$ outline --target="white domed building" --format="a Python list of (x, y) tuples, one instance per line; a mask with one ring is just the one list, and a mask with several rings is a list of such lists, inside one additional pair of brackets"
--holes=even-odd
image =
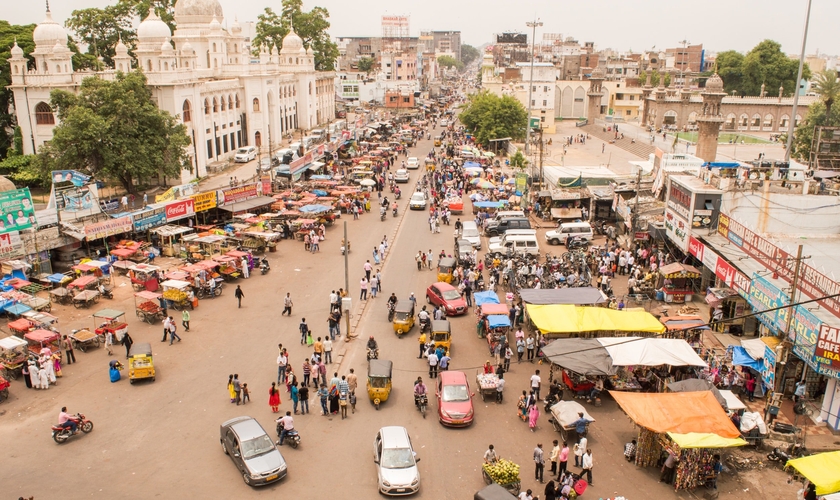
[[(142, 68), (158, 106), (178, 117), (187, 127), (194, 144), (190, 147), (193, 169), (182, 171), (181, 183), (207, 174), (207, 165), (230, 158), (239, 146), (258, 146), (264, 151), (281, 147), (282, 137), (293, 130), (308, 130), (330, 122), (335, 118), (334, 89), (334, 72), (319, 72), (314, 70), (314, 54), (293, 31), (286, 36), (281, 47), (261, 47), (257, 58), (252, 56), (249, 38), (235, 19), (226, 30), (224, 14), (218, 0), (178, 0), (175, 6), (175, 33), (153, 11), (138, 25), (135, 63), (130, 56), (128, 47), (120, 41), (116, 47), (114, 66), (95, 73), (101, 78), (112, 79), (118, 71)], [(22, 48), (14, 45), (9, 60), (17, 121), (23, 132), (25, 154), (33, 154), (45, 142), (50, 140), (57, 120), (49, 105), (49, 94), (54, 89), (77, 90), (84, 78), (95, 75), (89, 71), (75, 71), (67, 44), (68, 32), (52, 18), (49, 11), (33, 33), (36, 48), (32, 55), (35, 61), (34, 67), (28, 67)]]

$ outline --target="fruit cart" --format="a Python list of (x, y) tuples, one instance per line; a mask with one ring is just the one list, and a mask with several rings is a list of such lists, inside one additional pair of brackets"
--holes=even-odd
[(88, 329), (83, 329), (79, 330), (74, 330), (67, 336), (75, 342), (75, 345), (80, 351), (85, 352), (91, 348), (98, 348), (101, 344), (99, 336)]
[(519, 465), (505, 459), (500, 459), (496, 462), (491, 464), (484, 463), (482, 467), (482, 474), (486, 484), (496, 483), (503, 487), (514, 495), (518, 495), (520, 492), (521, 484), (519, 476)]
[(494, 373), (486, 374), (477, 370), (476, 375), (476, 384), (479, 389), (479, 391), (483, 402), (489, 397), (493, 401), (496, 397), (496, 391), (499, 380), (499, 377)]
[(150, 324), (163, 320), (165, 316), (164, 310), (160, 305), (159, 300), (162, 296), (161, 294), (144, 290), (135, 294), (135, 309), (137, 317)]
[(193, 308), (191, 286), (189, 282), (178, 280), (168, 280), (160, 284), (164, 291), (162, 295), (168, 305), (177, 310), (183, 310), (187, 308)]
[(25, 333), (24, 338), (28, 343), (28, 350), (36, 355), (40, 355), (42, 349), (48, 348), (53, 352), (57, 352), (59, 349), (59, 334), (49, 330), (40, 329)]
[(67, 288), (61, 287), (57, 287), (49, 292), (51, 298), (56, 302), (60, 304), (66, 304), (71, 301), (72, 295)]
[(122, 344), (123, 338), (128, 331), (128, 326), (124, 319), (125, 313), (121, 311), (113, 309), (103, 309), (93, 314), (96, 335), (101, 337), (103, 340), (107, 332), (112, 332), (115, 344)]
[(11, 336), (6, 338), (0, 339), (0, 363), (3, 369), (1, 375), (9, 379), (14, 380), (21, 374), (24, 362), (26, 361), (26, 347), (28, 343), (20, 338), (15, 336)]
[(219, 272), (225, 281), (234, 281), (240, 277), (242, 273), (238, 266), (240, 261), (236, 258), (228, 255), (223, 255), (219, 256), (215, 256), (211, 259), (221, 264), (219, 266)]
[(562, 440), (570, 442), (577, 442), (579, 437), (573, 424), (580, 418), (578, 414), (583, 413), (585, 419), (590, 423), (595, 421), (582, 405), (574, 401), (559, 401), (550, 408), (551, 416), (550, 421), (557, 432), (561, 434)]
[(128, 274), (131, 280), (132, 285), (135, 291), (147, 290), (153, 292), (158, 290), (159, 286), (157, 277), (160, 270), (160, 268), (156, 266), (147, 264), (136, 264), (129, 267)]
[(75, 308), (87, 308), (99, 300), (100, 295), (98, 291), (94, 290), (84, 290), (76, 294), (73, 298), (73, 304)]
[(30, 331), (36, 329), (36, 325), (27, 318), (20, 318), (13, 321), (8, 322), (7, 326), (11, 333), (12, 333), (21, 339), (24, 335)]

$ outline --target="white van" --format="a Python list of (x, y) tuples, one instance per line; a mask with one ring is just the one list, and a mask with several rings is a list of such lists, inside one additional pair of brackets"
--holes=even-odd
[(475, 221), (464, 221), (462, 224), (461, 234), (460, 238), (469, 241), (472, 247), (478, 250), (482, 249), (481, 248), (481, 237)]
[[(512, 236), (517, 235), (531, 235), (536, 236), (536, 229), (509, 229), (504, 233)], [(498, 243), (502, 240), (502, 236), (496, 236), (490, 238), (488, 242), (490, 244)]]
[(529, 254), (535, 256), (539, 256), (540, 250), (536, 235), (526, 234), (512, 235), (504, 234), (498, 242), (488, 246), (488, 252), (491, 254), (498, 254), (503, 256), (511, 254), (516, 255), (520, 255)]
[(257, 152), (256, 147), (252, 146), (248, 146), (237, 149), (234, 158), (235, 163), (244, 162), (242, 163), (248, 162), (256, 158)]
[(497, 223), (506, 218), (517, 217), (526, 217), (524, 211), (518, 210), (509, 210), (505, 211), (498, 211), (495, 215), (488, 223)]
[(576, 238), (591, 243), (594, 237), (591, 225), (587, 222), (573, 222), (569, 223), (562, 223), (557, 229), (546, 232), (545, 237), (549, 244), (556, 245), (565, 244), (569, 237)]

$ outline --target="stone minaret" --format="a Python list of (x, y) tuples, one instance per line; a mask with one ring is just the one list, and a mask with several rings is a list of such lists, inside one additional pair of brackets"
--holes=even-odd
[(590, 77), (590, 86), (587, 92), (588, 102), (588, 108), (587, 117), (590, 124), (595, 124), (595, 120), (600, 117), (600, 107), (603, 94), (602, 91), (602, 84), (604, 80), (604, 74), (600, 67), (596, 67), (593, 71)]
[(646, 71), (646, 80), (645, 84), (642, 89), (643, 95), (643, 108), (642, 127), (646, 126), (648, 123), (649, 101), (648, 101), (653, 89), (651, 83), (651, 76), (653, 69), (649, 64)]
[(720, 128), (724, 120), (721, 111), (721, 101), (726, 95), (723, 82), (719, 75), (716, 73), (707, 80), (705, 91), (701, 93), (703, 101), (702, 113), (697, 119), (699, 131), (699, 136), (695, 155), (707, 162), (715, 162)]

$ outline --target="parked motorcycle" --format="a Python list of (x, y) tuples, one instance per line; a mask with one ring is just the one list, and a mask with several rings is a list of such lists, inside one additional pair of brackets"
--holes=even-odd
[[(284, 439), (284, 443), (287, 443), (295, 449), (299, 446), (301, 442), (301, 438), (297, 430), (292, 430), (286, 435)], [(278, 419), (276, 427), (276, 432), (279, 439), (284, 428), (284, 424)], [(278, 444), (280, 443), (278, 439)]]
[(388, 316), (388, 320), (389, 322), (393, 321), (393, 320), (395, 313), (395, 303), (391, 302), (387, 302)]
[(100, 284), (98, 287), (99, 294), (104, 298), (109, 299), (113, 299), (113, 289), (111, 286), (107, 286)]
[(774, 448), (767, 456), (768, 460), (781, 463), (783, 467), (786, 465), (789, 460), (803, 456), (807, 454), (805, 447), (800, 443), (793, 443), (785, 449), (778, 447)]
[(215, 278), (214, 281), (214, 286), (212, 290), (210, 286), (209, 281), (201, 285), (196, 292), (196, 296), (200, 299), (217, 297), (221, 295), (224, 282), (222, 278)]
[[(65, 443), (68, 439), (79, 432), (75, 433), (68, 427), (62, 427), (56, 424), (51, 427), (53, 440), (57, 443), (61, 444)], [(90, 433), (93, 429), (93, 423), (89, 420), (81, 413), (77, 413), (75, 419), (77, 423), (78, 430), (80, 430), (85, 434)]]

